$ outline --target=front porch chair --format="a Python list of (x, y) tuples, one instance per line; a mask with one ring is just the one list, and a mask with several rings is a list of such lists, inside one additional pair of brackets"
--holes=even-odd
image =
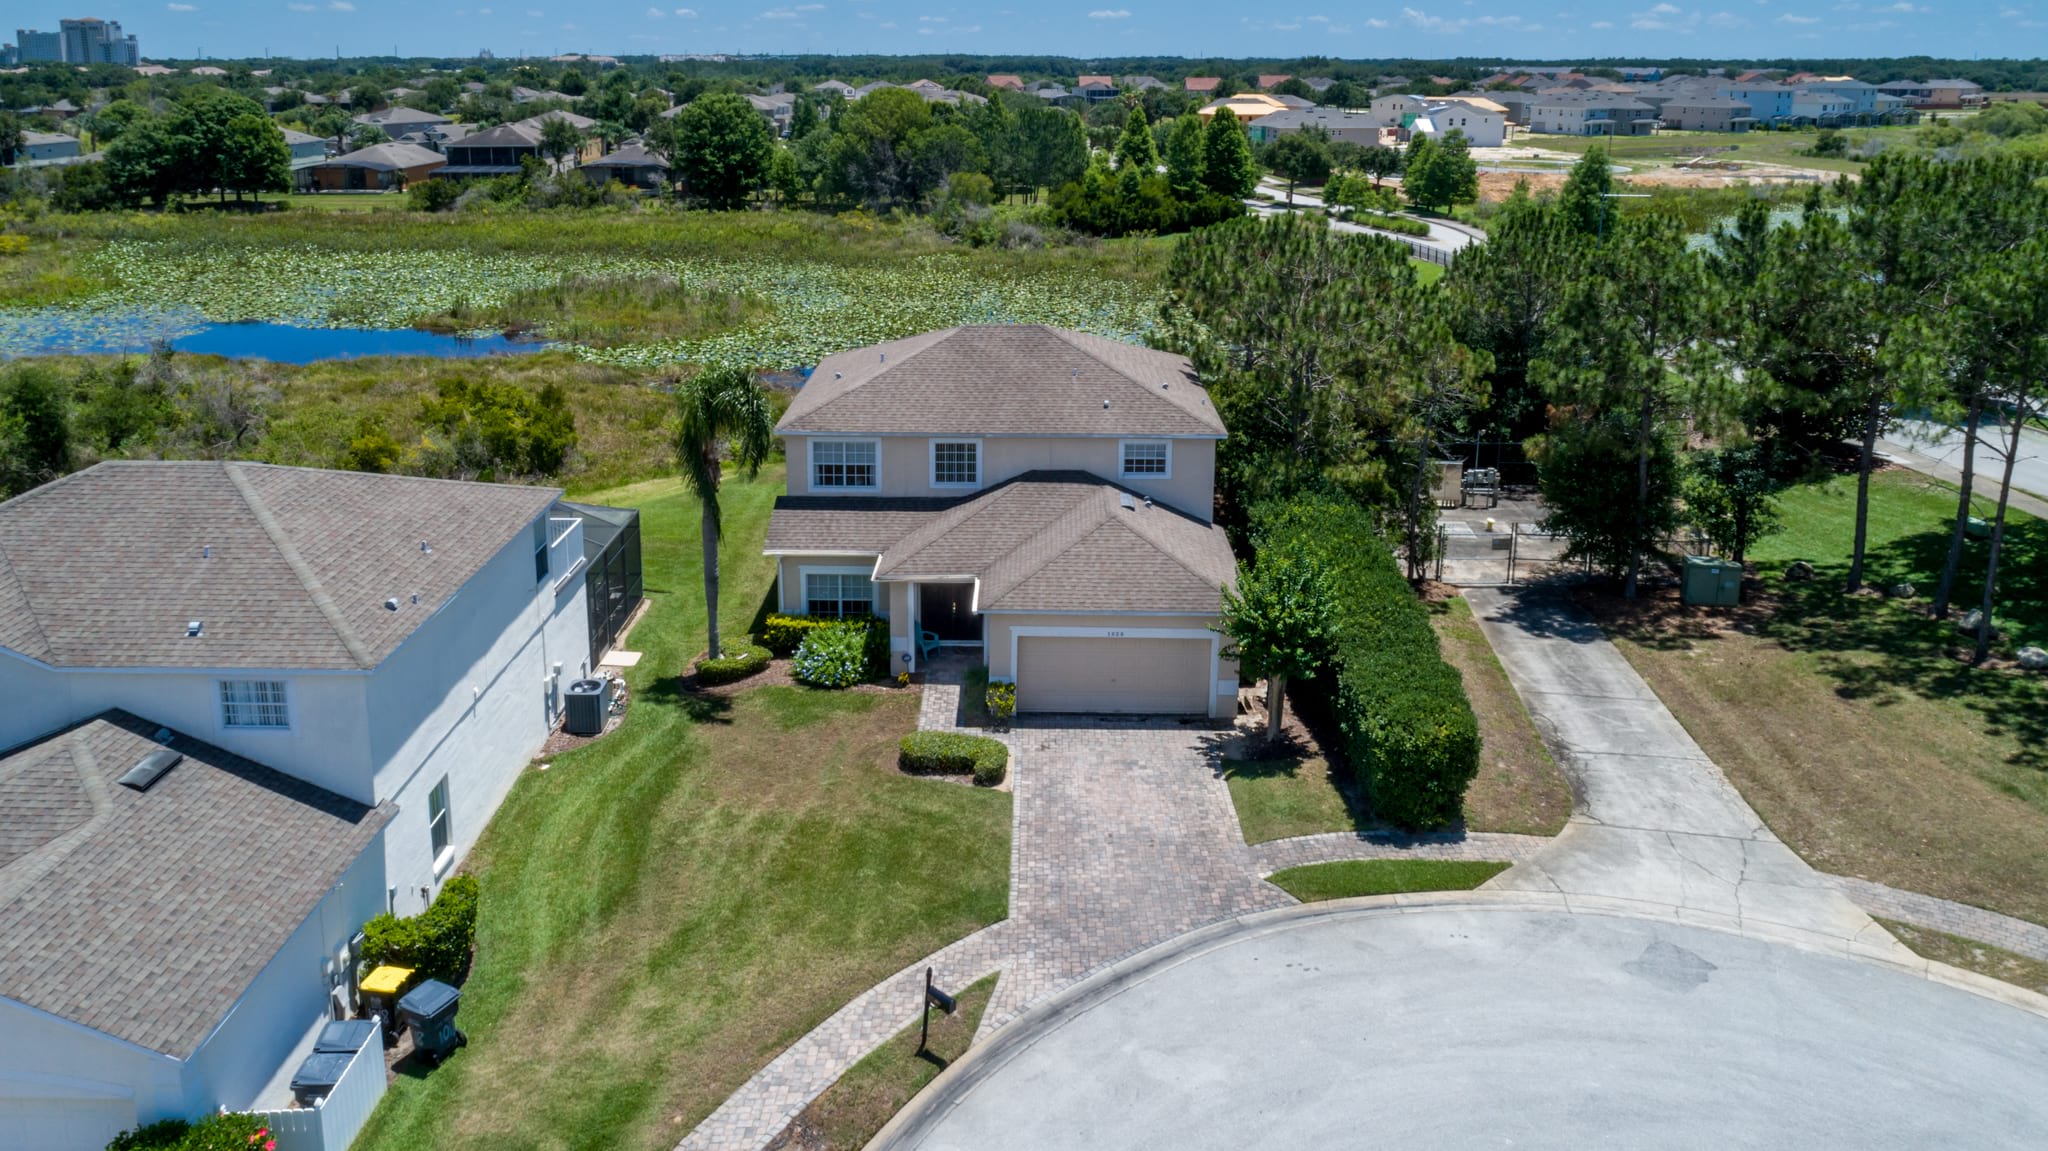
[(941, 645), (940, 639), (935, 633), (928, 630), (920, 630), (917, 643), (920, 659), (929, 659), (938, 651)]

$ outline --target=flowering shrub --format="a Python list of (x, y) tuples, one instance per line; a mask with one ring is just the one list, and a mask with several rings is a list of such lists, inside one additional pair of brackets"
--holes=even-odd
[(868, 645), (869, 627), (861, 622), (848, 622), (813, 628), (806, 633), (796, 651), (792, 666), (793, 677), (799, 682), (827, 688), (843, 688), (853, 686), (867, 678), (869, 661)]
[(1013, 683), (996, 682), (989, 685), (985, 693), (985, 705), (993, 723), (1000, 728), (1007, 727), (1014, 717), (1016, 710), (1016, 689)]

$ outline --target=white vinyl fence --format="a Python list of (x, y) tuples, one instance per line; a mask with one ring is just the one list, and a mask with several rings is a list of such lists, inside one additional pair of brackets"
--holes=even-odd
[(387, 1085), (383, 1040), (380, 1023), (350, 1063), (334, 1089), (318, 1107), (254, 1112), (270, 1130), (280, 1151), (346, 1151), (383, 1096)]

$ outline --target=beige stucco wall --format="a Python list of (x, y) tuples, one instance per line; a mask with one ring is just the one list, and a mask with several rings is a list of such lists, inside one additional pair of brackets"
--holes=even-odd
[(1214, 692), (1209, 715), (1219, 719), (1234, 715), (1238, 671), (1236, 661), (1220, 657), (1225, 640), (1210, 629), (1216, 617), (1188, 615), (1026, 614), (997, 613), (985, 615), (986, 659), (992, 680), (1014, 680), (1014, 631), (1021, 627), (1056, 628), (1136, 634), (1160, 630), (1213, 636), (1212, 651), (1216, 652), (1213, 678), (1220, 689)]
[[(1208, 439), (1171, 439), (1168, 478), (1120, 478), (1121, 440), (1110, 437), (990, 437), (981, 439), (982, 487), (991, 486), (1031, 470), (1081, 470), (1110, 480), (1208, 522), (1212, 511), (1216, 441)], [(808, 442), (813, 436), (785, 436), (789, 466), (788, 489), (792, 495), (876, 495), (890, 497), (949, 497), (973, 493), (973, 488), (931, 486), (930, 444), (934, 436), (872, 436), (880, 441), (880, 485), (876, 491), (848, 492), (837, 489), (811, 490)], [(972, 437), (935, 437), (950, 440)]]

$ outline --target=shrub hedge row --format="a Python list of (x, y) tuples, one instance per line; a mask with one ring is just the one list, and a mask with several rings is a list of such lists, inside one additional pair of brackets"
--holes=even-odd
[(1400, 827), (1418, 830), (1443, 827), (1460, 819), (1464, 792), (1478, 771), (1480, 744), (1477, 724), (1458, 671), (1444, 661), (1427, 613), (1400, 572), (1395, 558), (1366, 511), (1340, 496), (1306, 495), (1257, 507), (1252, 524), (1254, 547), (1318, 559), (1329, 573), (1337, 595), (1337, 632), (1324, 678), (1355, 776), (1364, 785), (1375, 815)]
[(474, 937), (479, 895), (477, 879), (467, 874), (451, 878), (431, 905), (419, 915), (400, 919), (386, 912), (365, 924), (364, 960), (370, 967), (387, 964), (415, 969), (411, 984), (429, 978), (457, 984), (466, 970)]
[(695, 668), (699, 684), (713, 686), (734, 682), (759, 673), (767, 667), (771, 657), (771, 651), (766, 647), (751, 643), (738, 644), (724, 644), (725, 649), (720, 658), (699, 660)]
[(903, 771), (915, 774), (972, 774), (977, 786), (993, 787), (1002, 783), (1007, 772), (1008, 749), (1001, 741), (987, 737), (948, 732), (918, 731), (902, 737), (899, 750), (899, 765)]
[(781, 614), (777, 613), (767, 616), (760, 640), (776, 657), (787, 658), (793, 655), (801, 644), (804, 636), (812, 630), (838, 622), (830, 618)]
[(192, 1122), (174, 1118), (162, 1120), (117, 1134), (108, 1145), (106, 1151), (248, 1151), (266, 1144), (274, 1145), (269, 1130), (259, 1118), (253, 1114), (233, 1112), (218, 1112), (204, 1115)]

